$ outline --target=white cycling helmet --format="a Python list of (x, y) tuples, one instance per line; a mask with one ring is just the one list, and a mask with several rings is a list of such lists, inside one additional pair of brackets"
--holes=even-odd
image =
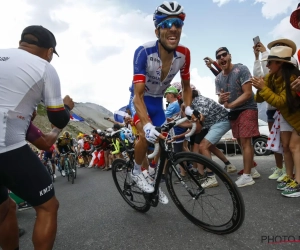
[(125, 136), (127, 140), (131, 143), (133, 143), (135, 139), (134, 135), (133, 135), (131, 130), (128, 128), (124, 127), (121, 129)]
[(183, 22), (185, 19), (186, 14), (182, 11), (184, 10), (182, 6), (175, 1), (167, 2), (169, 1), (165, 1), (159, 6), (158, 6), (153, 15), (153, 19), (155, 27), (160, 23), (166, 18), (169, 16), (178, 16)]
[(102, 132), (101, 129), (97, 129), (97, 132), (98, 134)]

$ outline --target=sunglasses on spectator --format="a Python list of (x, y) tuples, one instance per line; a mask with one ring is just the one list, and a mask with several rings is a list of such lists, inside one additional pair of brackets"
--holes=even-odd
[(159, 24), (158, 25), (157, 27), (164, 29), (166, 28), (170, 29), (174, 24), (176, 28), (181, 28), (184, 24), (184, 23), (181, 19), (177, 18), (170, 18), (165, 20)]
[(225, 52), (216, 56), (216, 60), (217, 58), (218, 60), (222, 58), (220, 57), (224, 57), (225, 58), (228, 54), (228, 52)]

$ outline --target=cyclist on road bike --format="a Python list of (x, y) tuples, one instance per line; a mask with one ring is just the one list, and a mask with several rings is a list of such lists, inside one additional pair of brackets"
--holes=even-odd
[[(135, 161), (134, 168), (132, 172), (132, 178), (140, 189), (145, 192), (150, 193), (154, 192), (154, 187), (148, 183), (145, 177), (141, 171), (141, 166), (146, 154), (148, 146), (148, 142), (153, 143), (159, 138), (164, 138), (155, 128), (155, 126), (161, 126), (166, 120), (165, 114), (163, 108), (163, 98), (166, 90), (175, 76), (179, 71), (182, 79), (183, 95), (184, 102), (186, 106), (186, 111), (190, 116), (193, 113), (190, 107), (192, 95), (190, 84), (190, 53), (189, 49), (179, 44), (185, 14), (183, 11), (183, 7), (176, 2), (169, 2), (165, 1), (162, 5), (158, 6), (153, 16), (155, 31), (158, 40), (144, 44), (135, 51), (133, 64), (134, 72), (133, 80), (134, 88), (134, 95), (133, 102), (136, 113), (134, 118), (135, 124), (142, 123), (137, 127), (140, 137), (135, 147)], [(167, 197), (161, 192), (159, 192), (159, 201), (165, 204), (168, 203)]]
[(49, 159), (50, 161), (52, 166), (53, 176), (55, 178), (56, 178), (55, 171), (55, 167), (56, 169), (54, 162), (54, 155), (55, 147), (56, 146), (52, 145), (49, 150), (45, 150), (45, 152), (43, 149), (40, 153), (40, 159), (46, 162), (46, 164)]
[(65, 107), (61, 97), (60, 82), (56, 71), (50, 63), (56, 50), (56, 41), (54, 35), (48, 30), (41, 26), (29, 26), (23, 30), (18, 49), (0, 49), (0, 89), (0, 120), (1, 128), (0, 159), (1, 163), (0, 172), (0, 249), (19, 249), (17, 217), (16, 219), (16, 204), (8, 196), (7, 188), (15, 194), (32, 205), (36, 211), (37, 217), (32, 235), (34, 249), (52, 249), (56, 234), (57, 226), (57, 213), (59, 204), (55, 196), (52, 181), (47, 171), (38, 157), (30, 148), (25, 139), (33, 111), (37, 105), (42, 99), (46, 107), (48, 119), (58, 129), (64, 128), (70, 120), (69, 110), (73, 108), (74, 104), (71, 100)]
[[(64, 131), (66, 132), (63, 132), (62, 136), (59, 137), (56, 144), (57, 152), (59, 154), (74, 153), (73, 141), (72, 136), (68, 131)], [(62, 176), (65, 177), (64, 158), (65, 157), (61, 157), (60, 161), (60, 165), (62, 169)], [(69, 159), (71, 163), (73, 163), (72, 159), (69, 154)], [(75, 171), (74, 168), (73, 171)]]

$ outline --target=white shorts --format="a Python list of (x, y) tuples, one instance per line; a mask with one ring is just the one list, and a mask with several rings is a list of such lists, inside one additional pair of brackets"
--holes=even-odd
[(279, 121), (280, 125), (280, 132), (291, 132), (293, 131), (293, 127), (290, 126), (288, 122), (284, 119), (282, 115), (280, 113), (280, 123)]

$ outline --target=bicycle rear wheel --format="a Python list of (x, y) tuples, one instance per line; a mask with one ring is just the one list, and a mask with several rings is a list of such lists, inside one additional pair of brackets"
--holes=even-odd
[[(243, 223), (245, 215), (245, 210), (243, 198), (237, 187), (224, 170), (215, 162), (201, 155), (193, 153), (183, 152), (174, 155), (175, 161), (173, 166), (169, 160), (166, 170), (166, 183), (168, 191), (173, 201), (177, 207), (183, 214), (187, 218), (194, 224), (207, 231), (217, 234), (228, 234), (237, 230)], [(186, 162), (190, 162), (201, 164), (212, 171), (214, 173), (218, 183), (218, 186), (211, 188), (202, 188), (207, 179), (201, 180), (194, 175), (191, 170), (188, 169)], [(179, 172), (177, 168), (178, 164), (185, 169), (187, 178), (183, 179), (184, 183), (175, 184), (174, 181), (178, 183), (179, 179), (177, 175)]]
[(131, 178), (131, 176), (132, 164), (128, 163), (123, 159), (115, 159), (112, 165), (112, 174), (114, 182), (117, 188), (117, 189), (125, 201), (134, 209), (140, 212), (146, 212), (150, 209), (150, 205), (145, 200), (143, 192), (137, 187), (135, 183)]

